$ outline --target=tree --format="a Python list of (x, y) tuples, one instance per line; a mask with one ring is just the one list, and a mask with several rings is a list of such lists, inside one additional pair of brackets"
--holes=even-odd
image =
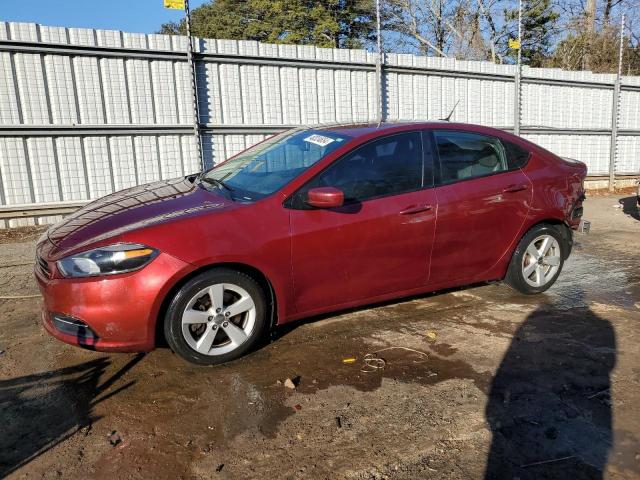
[[(545, 62), (545, 66), (560, 68), (568, 70), (590, 70), (596, 73), (616, 73), (618, 69), (620, 38), (619, 26), (610, 25), (595, 32), (586, 31), (571, 33), (559, 43), (552, 56)], [(638, 75), (640, 71), (640, 49), (632, 45), (633, 38), (626, 38), (623, 48), (622, 74), (627, 75)]]
[(558, 9), (561, 14), (558, 28), (565, 33), (558, 40), (554, 52), (545, 63), (546, 66), (575, 70), (589, 70), (599, 73), (616, 73), (618, 66), (620, 27), (620, 15), (625, 12), (625, 42), (623, 58), (623, 74), (637, 74), (640, 66), (640, 51), (638, 47), (640, 20), (640, 0), (577, 0), (558, 0)]
[[(192, 15), (192, 33), (197, 36), (208, 38), (221, 38), (241, 40), (254, 40), (263, 42), (308, 45), (323, 47), (348, 48), (360, 48), (374, 39), (374, 11), (373, 0), (330, 0), (319, 2), (308, 0), (214, 0), (193, 10)], [(162, 25), (159, 33), (172, 34), (185, 34), (184, 21)]]
[[(435, 54), (439, 56), (484, 57), (484, 41), (478, 42), (480, 30), (479, 15), (477, 11), (470, 8), (470, 0), (385, 0), (383, 4), (383, 16), (385, 20), (385, 29), (398, 35), (401, 43), (405, 46), (412, 46), (423, 54)], [(479, 47), (480, 52), (471, 51)]]
[(506, 18), (506, 14), (513, 5), (515, 0), (383, 0), (383, 15), (385, 28), (393, 37), (399, 39), (394, 44), (395, 49), (403, 48), (407, 51), (472, 60), (489, 60), (502, 63), (507, 52), (507, 39), (509, 35), (509, 22), (513, 23), (513, 19)]
[[(521, 55), (523, 63), (534, 67), (542, 66), (552, 50), (555, 28), (559, 15), (551, 6), (551, 0), (523, 0), (522, 5), (522, 34)], [(517, 28), (518, 8), (511, 9), (506, 12), (506, 19), (516, 21), (512, 28), (510, 35), (513, 38), (517, 38)], [(517, 57), (517, 51), (511, 50), (508, 54), (513, 58)]]
[(506, 39), (505, 28), (499, 29), (497, 21), (498, 17), (496, 10), (496, 6), (500, 4), (501, 0), (489, 0), (485, 6), (485, 0), (477, 0), (478, 10), (485, 23), (485, 29), (488, 33), (487, 43), (489, 44), (490, 51), (490, 55), (489, 59), (494, 62), (498, 59), (502, 64), (503, 60), (503, 55), (499, 54), (499, 50), (505, 50), (499, 48), (500, 41), (504, 42)]

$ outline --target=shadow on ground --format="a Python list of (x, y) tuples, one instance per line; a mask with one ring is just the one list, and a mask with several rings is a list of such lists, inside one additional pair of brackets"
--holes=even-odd
[(112, 391), (108, 391), (113, 384), (142, 359), (145, 354), (138, 354), (114, 374), (101, 383), (101, 378), (111, 364), (110, 360), (104, 357), (74, 366), (8, 380), (0, 381), (0, 417), (2, 421), (2, 432), (0, 436), (0, 478), (3, 478), (73, 435), (80, 429), (90, 429), (93, 422), (100, 418), (94, 414), (93, 409), (97, 404), (115, 395), (132, 386), (135, 382), (131, 381)]
[(638, 196), (632, 196), (630, 197), (626, 197), (619, 200), (619, 202), (622, 206), (623, 212), (628, 215), (635, 219), (640, 221), (640, 207), (638, 204)]
[(517, 478), (522, 479), (595, 479), (602, 478), (612, 444), (612, 412), (610, 392), (610, 375), (616, 361), (616, 342), (613, 326), (586, 307), (564, 312), (542, 305), (531, 314), (517, 330), (492, 383), (486, 413), (493, 435), (485, 479)]

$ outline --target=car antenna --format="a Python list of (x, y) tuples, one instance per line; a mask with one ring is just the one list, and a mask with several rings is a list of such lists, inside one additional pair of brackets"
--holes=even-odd
[(440, 120), (443, 121), (449, 122), (456, 108), (460, 102), (460, 99), (458, 99), (458, 100), (447, 117)]

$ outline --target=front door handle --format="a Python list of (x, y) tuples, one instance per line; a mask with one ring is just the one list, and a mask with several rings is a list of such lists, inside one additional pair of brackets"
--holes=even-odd
[(518, 184), (514, 185), (511, 185), (502, 190), (505, 193), (512, 193), (517, 192), (528, 189), (528, 184)]
[(430, 205), (411, 205), (402, 210), (401, 210), (400, 214), (405, 215), (414, 214), (426, 211), (428, 211), (432, 210), (432, 206)]

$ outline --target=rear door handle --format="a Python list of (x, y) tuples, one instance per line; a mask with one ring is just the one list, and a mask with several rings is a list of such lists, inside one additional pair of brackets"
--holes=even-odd
[(400, 212), (400, 214), (405, 215), (414, 214), (426, 211), (432, 210), (432, 206), (430, 205), (413, 205), (407, 207)]
[(528, 184), (518, 184), (516, 185), (511, 185), (507, 187), (502, 191), (505, 193), (512, 193), (517, 192), (528, 189)]

